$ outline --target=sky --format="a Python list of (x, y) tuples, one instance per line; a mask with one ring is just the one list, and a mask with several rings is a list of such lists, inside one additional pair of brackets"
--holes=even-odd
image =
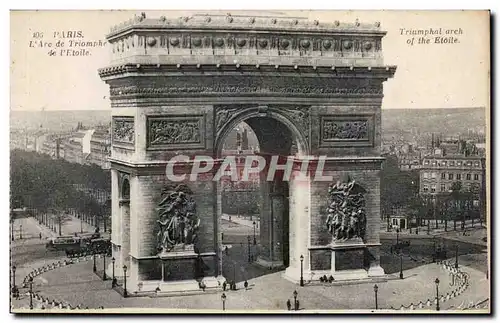
[[(326, 22), (340, 21), (353, 23), (356, 19), (368, 23), (380, 21), (382, 29), (388, 32), (382, 43), (385, 65), (397, 65), (395, 77), (384, 84), (383, 109), (415, 109), (473, 107), (489, 107), (489, 17), (487, 12), (443, 11), (316, 11), (257, 12), (230, 10), (234, 14), (299, 16)], [(49, 48), (30, 48), (29, 44), (35, 33), (43, 33), (46, 38), (55, 32), (72, 31), (82, 31), (86, 41), (104, 40), (111, 26), (132, 18), (138, 11), (13, 11), (11, 15), (10, 64), (10, 79), (11, 85), (10, 102), (11, 110), (66, 110), (109, 109), (108, 86), (98, 77), (97, 69), (109, 65), (108, 47), (94, 49), (91, 56), (79, 57), (54, 57), (47, 55)], [(408, 36), (401, 36), (400, 28), (411, 29), (440, 28), (462, 30), (458, 44), (407, 45)], [(160, 16), (177, 17), (206, 12), (166, 11), (146, 11), (146, 15), (151, 18)]]

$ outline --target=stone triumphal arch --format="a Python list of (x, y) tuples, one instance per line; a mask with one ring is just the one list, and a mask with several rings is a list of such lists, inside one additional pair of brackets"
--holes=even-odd
[[(261, 208), (261, 262), (286, 264), (285, 277), (297, 283), (300, 278), (302, 254), (304, 279), (308, 281), (325, 275), (338, 279), (357, 279), (385, 275), (379, 263), (380, 186), (381, 108), (384, 81), (393, 76), (396, 68), (384, 65), (381, 45), (384, 34), (379, 23), (329, 23), (293, 18), (234, 16), (196, 16), (173, 19), (163, 17), (152, 19), (142, 15), (113, 28), (107, 37), (111, 53), (111, 65), (99, 70), (100, 77), (109, 85), (112, 110), (112, 242), (116, 268), (127, 266), (127, 287), (130, 292), (165, 292), (220, 287), (223, 257), (220, 229), (220, 183), (206, 178), (195, 182), (171, 183), (166, 176), (166, 162), (176, 155), (220, 157), (223, 140), (237, 123), (246, 122), (259, 138), (260, 154), (291, 156), (299, 163), (305, 159), (314, 161), (326, 155), (323, 173), (333, 179), (328, 182), (305, 178), (288, 181), (261, 181), (263, 201)], [(177, 164), (176, 172), (190, 172), (191, 159)], [(281, 250), (285, 245), (290, 251), (286, 254)], [(289, 237), (282, 241), (274, 237)]]

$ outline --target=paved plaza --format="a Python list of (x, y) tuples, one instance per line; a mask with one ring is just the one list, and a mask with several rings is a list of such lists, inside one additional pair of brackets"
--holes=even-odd
[[(130, 297), (125, 299), (118, 293), (111, 289), (111, 281), (103, 281), (92, 272), (92, 261), (87, 261), (54, 270), (36, 278), (34, 291), (47, 298), (79, 305), (83, 308), (97, 308), (102, 306), (107, 309), (131, 307), (173, 309), (179, 308), (192, 309), (206, 309), (219, 310), (221, 306), (220, 293), (210, 293), (187, 296), (161, 297)], [(249, 287), (247, 291), (240, 282), (237, 291), (227, 291), (226, 310), (286, 310), (286, 299), (293, 299), (293, 291), (297, 290), (301, 310), (374, 309), (374, 283), (359, 283), (347, 285), (327, 284), (300, 287), (282, 278), (283, 271), (249, 280)], [(435, 277), (440, 279), (440, 295), (453, 290), (451, 277), (439, 264), (430, 264), (405, 272), (406, 278), (401, 280), (395, 276), (385, 282), (378, 282), (378, 309), (398, 308), (435, 298)], [(460, 304), (472, 302), (477, 303), (488, 298), (484, 293), (488, 288), (488, 282), (484, 274), (474, 269), (461, 267), (469, 274), (471, 282), (469, 290), (454, 299), (449, 300), (441, 305), (442, 310), (458, 308)], [(97, 260), (97, 267), (102, 266), (102, 260)]]
[[(306, 286), (301, 287), (290, 282), (283, 278), (283, 271), (272, 271), (254, 264), (248, 264), (247, 244), (233, 244), (224, 263), (224, 275), (228, 280), (235, 279), (238, 285), (238, 291), (226, 291), (226, 310), (231, 311), (260, 311), (264, 309), (272, 311), (285, 311), (287, 298), (293, 301), (293, 291), (297, 291), (301, 311), (341, 310), (358, 309), (373, 310), (375, 306), (374, 284), (378, 284), (378, 309), (397, 309), (433, 299), (435, 295), (435, 279), (440, 278), (440, 295), (453, 291), (452, 278), (449, 273), (436, 263), (421, 263), (405, 258), (404, 269), (404, 279), (400, 280), (398, 271), (389, 274), (387, 280), (358, 283), (315, 283), (311, 284), (306, 280)], [(76, 305), (89, 309), (102, 307), (106, 309), (121, 308), (154, 308), (163, 310), (180, 309), (221, 310), (221, 292), (210, 292), (187, 296), (156, 297), (152, 296), (123, 298), (119, 293), (111, 289), (111, 280), (104, 281), (92, 272), (92, 261), (88, 260), (46, 272), (34, 279), (33, 290), (43, 297)], [(20, 219), (26, 237), (21, 240), (17, 239), (12, 243), (12, 262), (17, 263), (16, 280), (18, 285), (30, 271), (64, 258), (63, 254), (46, 252), (43, 239), (39, 239), (40, 231), (45, 237), (51, 232), (31, 218)], [(470, 281), (468, 288), (461, 294), (441, 304), (441, 310), (461, 309), (465, 304), (481, 302), (489, 298), (489, 283), (486, 277), (485, 266), (476, 263), (486, 263), (486, 254), (469, 249), (470, 253), (462, 252), (459, 257), (460, 269), (468, 274)], [(29, 304), (29, 296), (23, 295), (28, 289), (22, 289), (20, 300), (12, 300), (13, 309), (27, 308)], [(79, 224), (77, 218), (65, 224), (64, 232), (70, 233)], [(231, 226), (234, 231), (248, 232), (249, 227), (243, 225), (239, 226), (232, 221)], [(103, 265), (101, 258), (95, 262), (99, 271)], [(248, 280), (249, 286), (247, 291), (243, 286), (243, 280)], [(253, 245), (250, 252), (257, 252)], [(35, 308), (42, 306), (35, 301)], [(448, 259), (452, 264), (455, 259)]]

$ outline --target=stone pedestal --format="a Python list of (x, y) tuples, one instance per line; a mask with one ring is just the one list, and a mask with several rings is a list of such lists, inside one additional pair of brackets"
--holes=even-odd
[[(375, 277), (382, 277), (386, 275), (383, 269), (379, 264), (378, 256), (373, 254), (374, 250), (378, 253), (378, 249), (379, 245), (367, 245), (360, 239), (353, 239), (344, 242), (340, 241), (332, 243), (328, 246), (311, 248), (309, 251), (309, 259), (305, 258), (303, 262), (302, 274), (304, 281), (317, 281), (326, 275), (327, 279), (331, 276), (337, 281), (363, 280)], [(301, 270), (300, 263), (295, 266), (288, 267), (283, 277), (295, 283), (300, 283)]]
[(335, 280), (344, 280), (363, 279), (368, 277), (368, 272), (366, 271), (364, 262), (365, 256), (365, 244), (361, 241), (353, 241), (350, 243), (340, 243), (332, 244), (331, 259), (332, 262), (331, 267), (331, 274)]
[(194, 248), (191, 244), (187, 246), (177, 246), (169, 252), (163, 252), (158, 255), (162, 262), (162, 281), (166, 282), (173, 281), (177, 281), (194, 280), (196, 277), (196, 266), (198, 255), (194, 252)]

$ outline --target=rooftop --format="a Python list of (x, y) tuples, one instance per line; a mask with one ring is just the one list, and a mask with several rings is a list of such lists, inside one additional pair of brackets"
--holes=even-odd
[(256, 31), (268, 31), (321, 32), (360, 33), (360, 32), (384, 34), (386, 33), (380, 29), (381, 25), (380, 22), (363, 23), (356, 20), (352, 22), (342, 22), (338, 21), (330, 22), (326, 22), (299, 17), (267, 16), (233, 15), (229, 13), (225, 15), (211, 14), (203, 14), (174, 18), (168, 18), (164, 16), (157, 18), (147, 18), (145, 12), (111, 28), (107, 38), (110, 39), (119, 34), (130, 29), (149, 29), (153, 28), (168, 29), (186, 29), (190, 30), (203, 29), (251, 30)]

